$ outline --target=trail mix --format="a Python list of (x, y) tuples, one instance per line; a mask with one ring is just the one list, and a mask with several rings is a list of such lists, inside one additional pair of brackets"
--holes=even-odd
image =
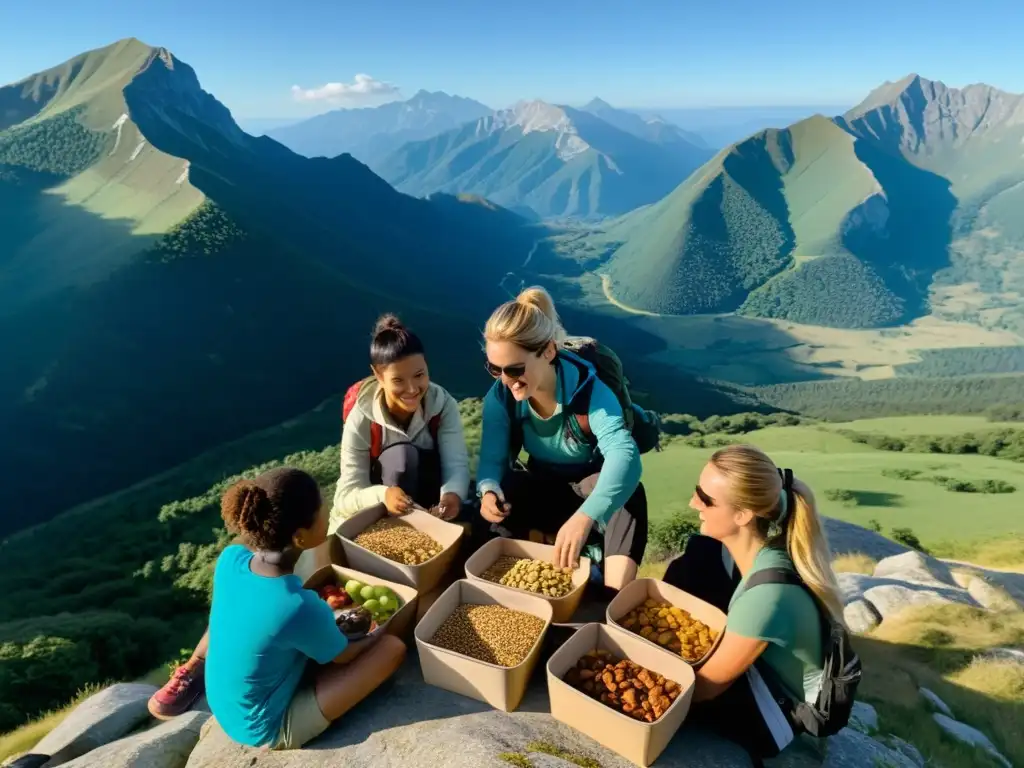
[(545, 626), (544, 621), (536, 616), (497, 605), (483, 605), (461, 604), (441, 625), (429, 642), (434, 645), (481, 661), (506, 667), (518, 666), (526, 659)]
[(386, 516), (374, 523), (356, 536), (353, 541), (360, 546), (383, 557), (407, 565), (421, 565), (440, 553), (443, 548), (436, 540), (402, 520)]
[(719, 633), (695, 618), (686, 611), (665, 602), (649, 599), (631, 611), (617, 622), (623, 627), (669, 650), (679, 654), (686, 662), (693, 663), (700, 661), (710, 651)]
[(564, 681), (578, 690), (614, 709), (635, 719), (650, 723), (658, 720), (678, 697), (682, 690), (679, 684), (630, 661), (618, 658), (606, 650), (595, 650), (587, 653), (565, 674)]
[(570, 568), (559, 568), (546, 561), (512, 556), (502, 556), (482, 574), (482, 578), (497, 583), (554, 598), (564, 597), (573, 590), (572, 576), (574, 571)]

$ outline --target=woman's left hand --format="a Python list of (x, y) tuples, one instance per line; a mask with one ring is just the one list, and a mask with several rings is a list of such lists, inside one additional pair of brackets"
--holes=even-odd
[(439, 515), (442, 520), (451, 520), (458, 516), (461, 508), (462, 501), (459, 495), (452, 492), (442, 494), (438, 507)]
[(594, 521), (584, 513), (578, 511), (559, 529), (554, 546), (554, 564), (562, 568), (576, 568), (578, 564), (580, 553), (590, 533)]

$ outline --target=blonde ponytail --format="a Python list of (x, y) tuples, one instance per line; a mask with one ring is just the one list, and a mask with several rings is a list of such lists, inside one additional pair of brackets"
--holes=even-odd
[(523, 290), (516, 299), (505, 303), (496, 309), (488, 320), (484, 332), (485, 339), (494, 342), (510, 342), (530, 351), (538, 352), (552, 342), (559, 344), (566, 336), (551, 295), (542, 287), (534, 286)]
[(842, 603), (836, 577), (832, 569), (829, 544), (810, 487), (794, 477), (792, 484), (794, 509), (787, 509), (783, 500), (783, 480), (778, 469), (768, 456), (757, 447), (748, 445), (730, 445), (714, 453), (709, 462), (727, 477), (735, 506), (753, 512), (759, 532), (772, 547), (784, 545), (800, 577), (837, 622), (843, 622)]

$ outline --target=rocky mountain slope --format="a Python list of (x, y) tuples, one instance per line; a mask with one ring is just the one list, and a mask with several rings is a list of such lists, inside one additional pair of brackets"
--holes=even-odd
[[(0, 346), (6, 354), (0, 374), (0, 423), (5, 434), (22, 436), (0, 446), (0, 477), (15, 501), (0, 527), (0, 535), (154, 472), (208, 447), (311, 407), (365, 371), (366, 336), (377, 313), (396, 309), (427, 337), (448, 338), (457, 349), (472, 349), (478, 337), (472, 322), (501, 298), (498, 279), (528, 254), (538, 236), (523, 220), (491, 204), (445, 196), (423, 201), (402, 195), (352, 157), (305, 159), (266, 137), (254, 138), (239, 130), (227, 109), (202, 89), (194, 71), (166, 50), (126, 39), (0, 90)], [(435, 373), (456, 382), (483, 376), (476, 358), (437, 349), (431, 360)], [(59, 465), (64, 481), (39, 488), (39, 473)]]
[(438, 192), (478, 194), (513, 210), (528, 211), (542, 217), (586, 217), (616, 215), (658, 200), (710, 156), (711, 151), (688, 142), (682, 134), (668, 129), (662, 137), (656, 126), (646, 133), (634, 125), (627, 131), (591, 112), (529, 100), (428, 140), (409, 143), (389, 157), (377, 170), (401, 191), (418, 196)]
[(876, 89), (863, 103), (837, 119), (815, 116), (782, 130), (765, 130), (725, 149), (659, 203), (632, 214), (606, 234), (618, 244), (605, 268), (615, 297), (627, 305), (656, 313), (683, 314), (731, 311), (825, 326), (860, 328), (894, 325), (933, 312), (943, 317), (973, 320), (992, 327), (1024, 330), (1024, 229), (1015, 213), (1024, 195), (1024, 114), (1021, 97), (980, 85), (958, 90), (914, 76)]
[(474, 100), (441, 92), (429, 92), (421, 90), (408, 100), (388, 103), (378, 107), (334, 110), (291, 125), (270, 130), (266, 134), (300, 154), (310, 157), (334, 157), (345, 152), (375, 169), (384, 158), (407, 142), (428, 139), (490, 114), (490, 108)]

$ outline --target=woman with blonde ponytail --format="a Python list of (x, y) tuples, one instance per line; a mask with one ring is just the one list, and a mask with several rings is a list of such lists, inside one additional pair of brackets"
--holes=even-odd
[[(545, 540), (554, 543), (556, 564), (564, 568), (576, 565), (583, 547), (591, 543), (590, 554), (600, 556), (605, 586), (612, 593), (634, 579), (647, 543), (647, 504), (641, 480), (640, 454), (615, 393), (599, 378), (594, 365), (561, 346), (566, 336), (550, 295), (543, 288), (530, 288), (495, 310), (485, 326), (486, 368), (496, 381), (485, 399), (477, 486), (481, 499), (481, 515), (493, 532), (503, 529), (515, 537)], [(517, 460), (523, 448), (530, 457), (524, 468)]]
[[(694, 714), (742, 745), (757, 759), (775, 756), (794, 739), (794, 731), (779, 703), (780, 696), (792, 703), (816, 701), (821, 686), (825, 640), (820, 611), (842, 624), (842, 605), (824, 531), (811, 489), (786, 469), (779, 469), (760, 448), (733, 444), (716, 452), (702, 471), (690, 503), (701, 519), (700, 535), (691, 537), (683, 554), (669, 565), (664, 580), (713, 604), (727, 613), (727, 623), (720, 645), (697, 673)], [(771, 572), (791, 575), (788, 580), (763, 578)]]

